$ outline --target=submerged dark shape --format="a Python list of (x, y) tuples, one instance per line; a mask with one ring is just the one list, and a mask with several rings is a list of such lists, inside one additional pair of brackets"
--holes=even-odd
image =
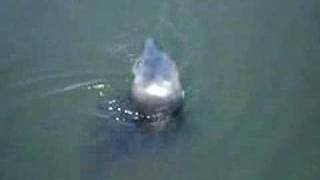
[(162, 52), (157, 48), (153, 39), (151, 37), (145, 41), (144, 48), (143, 52), (141, 56), (134, 65), (133, 68), (134, 79), (132, 83), (131, 92), (131, 99), (138, 111), (146, 115), (157, 115), (163, 117), (171, 114), (175, 112), (181, 105), (184, 94), (179, 77), (179, 72), (175, 62), (168, 57), (168, 55)]

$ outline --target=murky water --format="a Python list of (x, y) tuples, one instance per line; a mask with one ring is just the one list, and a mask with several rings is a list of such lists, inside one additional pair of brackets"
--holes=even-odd
[[(50, 1), (36, 0), (27, 1), (17, 0), (5, 0), (0, 2), (0, 148), (0, 179), (6, 180), (31, 179), (168, 179), (241, 179), (245, 180), (268, 179), (320, 179), (320, 135), (319, 131), (320, 85), (319, 75), (320, 71), (320, 4), (318, 0), (242, 1), (197, 1), (191, 0), (177, 1), (131, 1), (93, 0), (89, 1), (63, 0)], [(176, 122), (166, 130), (159, 133), (151, 133), (115, 118), (112, 113), (99, 109), (101, 103), (114, 99), (125, 101), (132, 77), (131, 66), (142, 50), (144, 39), (153, 36), (162, 49), (168, 53), (178, 64), (186, 93), (186, 100), (183, 109)]]

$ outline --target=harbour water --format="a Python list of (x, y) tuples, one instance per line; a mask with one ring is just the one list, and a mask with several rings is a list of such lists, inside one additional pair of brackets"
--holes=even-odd
[[(276, 1), (258, 0), (235, 1), (209, 0), (202, 1), (188, 0), (141, 1), (123, 0), (28, 0), (1, 0), (0, 6), (0, 180), (51, 180), (105, 179), (158, 180), (168, 179), (267, 180), (271, 179), (288, 180), (315, 180), (320, 178), (320, 135), (319, 131), (320, 85), (320, 2), (316, 0), (280, 0)], [(128, 123), (123, 123), (107, 112), (101, 113), (98, 105), (107, 100), (126, 100), (132, 78), (131, 67), (143, 48), (143, 41), (149, 37), (154, 37), (158, 45), (174, 59), (179, 68), (186, 98), (177, 124), (169, 130), (158, 133), (146, 133)]]

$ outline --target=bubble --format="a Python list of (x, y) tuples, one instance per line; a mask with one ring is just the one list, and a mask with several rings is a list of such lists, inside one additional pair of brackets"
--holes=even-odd
[(97, 89), (103, 89), (105, 87), (104, 84), (97, 84), (92, 86), (94, 87), (92, 88)]
[(104, 94), (101, 90), (99, 93), (100, 98), (101, 97), (105, 95)]
[(112, 104), (116, 103), (116, 100), (114, 99), (109, 101), (108, 100), (108, 104)]

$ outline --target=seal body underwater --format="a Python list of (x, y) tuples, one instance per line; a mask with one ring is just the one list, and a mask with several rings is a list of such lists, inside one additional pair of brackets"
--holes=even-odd
[(144, 44), (144, 48), (142, 54), (138, 60), (134, 64), (132, 69), (134, 77), (131, 88), (131, 99), (138, 111), (146, 115), (161, 115), (165, 114), (167, 115), (171, 114), (181, 107), (182, 101), (184, 97), (184, 92), (180, 81), (178, 68), (173, 60), (165, 53), (159, 50), (156, 46), (154, 39), (148, 37)]
[(98, 104), (98, 109), (97, 116), (99, 121), (98, 125), (92, 133), (95, 143), (89, 143), (93, 145), (85, 148), (84, 153), (87, 153), (89, 164), (91, 163), (95, 170), (89, 169), (88, 174), (94, 173), (100, 178), (109, 173), (105, 170), (114, 165), (114, 162), (124, 157), (129, 159), (136, 158), (140, 156), (144, 158), (159, 152), (164, 152), (158, 149), (174, 146), (178, 144), (190, 144), (185, 142), (191, 139), (185, 131), (181, 131), (181, 126), (183, 119), (183, 113), (177, 113), (181, 106), (184, 98), (184, 94), (180, 80), (178, 69), (174, 61), (170, 59), (168, 55), (160, 51), (156, 46), (154, 40), (150, 38), (145, 41), (144, 48), (140, 57), (134, 64), (132, 68), (134, 77), (131, 86), (129, 98), (123, 94), (119, 97), (105, 100)]
[(131, 86), (129, 99), (128, 96), (106, 100), (98, 105), (98, 110), (99, 125), (92, 134), (97, 141), (94, 146), (88, 148), (89, 161), (92, 162), (94, 167), (102, 167), (93, 172), (101, 177), (106, 172), (105, 169), (109, 167), (116, 160), (123, 157), (129, 157), (136, 158), (140, 156), (146, 157), (145, 154), (154, 155), (154, 152), (163, 152), (158, 150), (166, 147), (175, 146), (178, 144), (189, 144), (184, 142), (189, 140), (188, 135), (185, 131), (181, 131), (181, 127), (183, 119), (183, 113), (176, 113), (181, 108), (184, 97), (184, 92), (180, 81), (178, 69), (174, 61), (170, 59), (168, 55), (164, 53), (157, 48), (153, 39), (147, 39), (144, 44), (144, 48), (140, 57), (134, 64), (132, 68), (134, 77)]

